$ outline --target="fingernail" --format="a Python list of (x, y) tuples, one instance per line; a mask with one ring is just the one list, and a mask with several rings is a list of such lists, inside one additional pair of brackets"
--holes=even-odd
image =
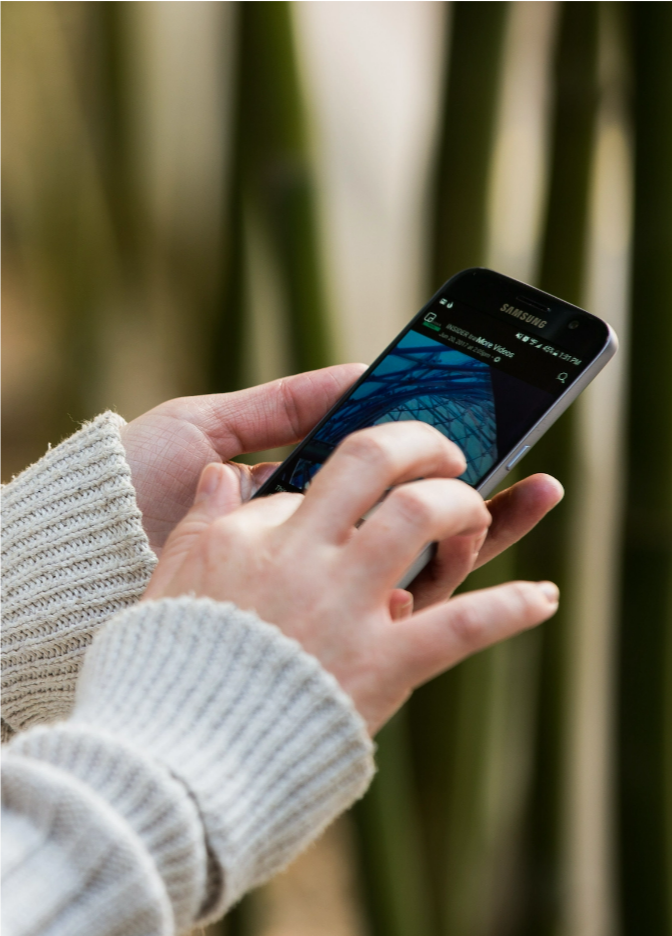
[[(396, 598), (392, 603), (390, 611), (394, 620), (402, 620), (408, 617), (413, 613), (414, 603), (414, 598), (412, 594), (408, 593), (403, 597), (397, 593)], [(402, 600), (397, 599), (402, 598)]]
[(473, 552), (474, 558), (477, 558), (479, 554), (487, 536), (488, 531), (486, 529), (482, 535), (478, 537), (474, 543), (473, 548)]
[(559, 589), (553, 582), (547, 581), (537, 582), (537, 585), (549, 602), (555, 604), (559, 604)]
[(560, 500), (562, 500), (563, 499), (565, 495), (565, 491), (564, 487), (561, 482), (554, 478), (553, 480), (554, 480), (558, 489), (560, 496)]
[(221, 481), (222, 476), (221, 465), (217, 463), (210, 463), (203, 471), (200, 478), (194, 503), (199, 503), (212, 496), (217, 490)]

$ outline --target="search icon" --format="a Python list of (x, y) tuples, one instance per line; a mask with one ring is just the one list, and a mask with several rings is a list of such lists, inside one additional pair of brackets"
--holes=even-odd
[(560, 381), (560, 382), (564, 384), (565, 383), (567, 378), (568, 378), (568, 373), (566, 372), (562, 372), (558, 374), (556, 379)]

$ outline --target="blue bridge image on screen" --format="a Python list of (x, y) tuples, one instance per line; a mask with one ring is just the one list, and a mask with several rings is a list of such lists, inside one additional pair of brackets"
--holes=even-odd
[(489, 365), (411, 330), (300, 452), (298, 459), (292, 466), (289, 483), (303, 491), (334, 448), (345, 436), (358, 429), (391, 421), (419, 420), (432, 425), (461, 448), (467, 460), (467, 469), (461, 478), (471, 485), (477, 484), (497, 460), (495, 404)]

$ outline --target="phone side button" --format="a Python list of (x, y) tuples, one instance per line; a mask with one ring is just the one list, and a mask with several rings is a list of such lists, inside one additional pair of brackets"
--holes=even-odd
[(530, 447), (529, 445), (525, 445), (516, 453), (506, 466), (507, 471), (511, 470), (528, 451), (529, 451)]

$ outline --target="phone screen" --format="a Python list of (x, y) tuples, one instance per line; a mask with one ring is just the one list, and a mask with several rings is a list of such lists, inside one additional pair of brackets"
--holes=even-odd
[(337, 445), (351, 432), (390, 421), (419, 420), (430, 424), (462, 448), (468, 466), (461, 479), (476, 487), (519, 442), (590, 362), (555, 343), (550, 343), (512, 317), (486, 314), (458, 301), (440, 297), (409, 326), (320, 426), (284, 462), (259, 493), (268, 494), (278, 491), (303, 492)]

